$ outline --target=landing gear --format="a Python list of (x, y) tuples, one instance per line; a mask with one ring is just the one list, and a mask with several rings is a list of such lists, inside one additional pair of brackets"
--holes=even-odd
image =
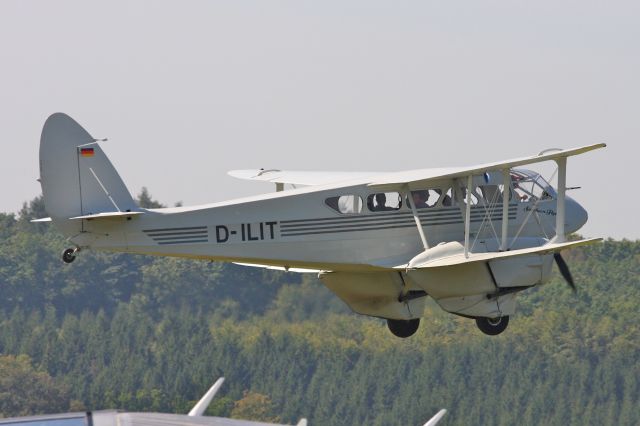
[(476, 320), (477, 327), (484, 333), (488, 335), (497, 335), (503, 332), (507, 327), (509, 320), (509, 316), (503, 316), (497, 318), (477, 317)]
[(69, 248), (65, 249), (62, 255), (62, 259), (65, 263), (69, 264), (73, 262), (74, 261), (76, 257), (76, 252), (79, 250), (76, 248)]
[(387, 319), (387, 323), (388, 327), (392, 334), (398, 337), (402, 338), (406, 338), (411, 336), (418, 330), (420, 322), (420, 318), (416, 319), (406, 320), (399, 320)]

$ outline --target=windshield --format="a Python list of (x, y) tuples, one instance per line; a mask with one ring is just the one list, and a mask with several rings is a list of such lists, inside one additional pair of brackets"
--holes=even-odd
[(517, 197), (521, 201), (537, 200), (554, 199), (556, 196), (556, 192), (552, 186), (538, 173), (527, 170), (513, 170), (511, 173), (511, 177), (513, 189)]

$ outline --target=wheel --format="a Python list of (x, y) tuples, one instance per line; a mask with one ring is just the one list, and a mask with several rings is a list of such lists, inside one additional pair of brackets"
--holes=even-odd
[(418, 330), (420, 322), (420, 318), (416, 319), (406, 320), (399, 320), (387, 319), (387, 323), (388, 327), (392, 334), (398, 337), (402, 338), (406, 338), (411, 336)]
[(76, 250), (72, 248), (69, 248), (65, 249), (62, 256), (62, 260), (66, 263), (69, 264), (73, 262), (75, 260), (76, 256), (75, 257)]
[(509, 316), (503, 316), (497, 318), (477, 317), (476, 320), (477, 327), (484, 333), (488, 335), (497, 335), (501, 333), (506, 329), (509, 322)]

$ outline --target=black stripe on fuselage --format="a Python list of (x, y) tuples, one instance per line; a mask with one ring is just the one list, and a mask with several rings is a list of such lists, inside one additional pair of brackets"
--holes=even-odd
[(156, 237), (152, 239), (155, 241), (169, 241), (174, 240), (176, 241), (181, 240), (198, 239), (207, 238), (207, 234), (200, 234), (202, 235), (188, 236), (181, 236), (161, 237)]
[[(295, 227), (281, 228), (281, 232), (283, 236), (287, 235), (293, 232), (317, 230), (342, 229), (348, 228), (354, 230), (359, 230), (365, 227), (388, 225), (398, 225), (411, 224), (415, 227), (415, 222), (412, 216), (411, 218), (397, 218), (394, 220), (379, 220), (375, 222), (360, 223), (356, 224), (353, 223), (337, 225), (328, 225), (324, 223), (315, 225), (310, 224), (306, 226), (298, 225)], [(441, 218), (436, 218), (429, 221), (421, 221), (423, 226), (464, 223), (459, 217), (443, 217)], [(475, 223), (484, 220), (484, 216), (471, 216), (471, 222)], [(497, 215), (490, 218), (494, 220), (500, 220), (502, 217)], [(509, 215), (509, 219), (515, 220), (516, 215)]]
[[(283, 230), (281, 232), (281, 237), (286, 237), (321, 234), (351, 232), (393, 229), (407, 228), (416, 226), (415, 222), (402, 221), (396, 224), (372, 224), (356, 225), (352, 226), (348, 225), (344, 226), (329, 226), (325, 227), (321, 226)], [(424, 226), (463, 224), (462, 220), (455, 220), (439, 219), (441, 220), (424, 223), (421, 224)], [(474, 223), (482, 222), (485, 218), (472, 218), (469, 222)], [(515, 215), (510, 217), (510, 219), (515, 219)]]
[(184, 231), (201, 230), (205, 230), (208, 228), (205, 226), (195, 226), (193, 227), (171, 228), (146, 229), (142, 231), (146, 233), (153, 232), (158, 232), (177, 231)]
[(174, 241), (162, 241), (158, 242), (159, 245), (163, 245), (180, 244), (200, 243), (204, 243), (208, 242), (208, 239), (204, 239), (200, 240), (194, 240)]
[[(359, 217), (352, 216), (342, 218), (338, 217), (299, 221), (301, 223), (290, 223), (294, 221), (281, 221), (281, 229), (289, 229), (313, 226), (326, 226), (331, 225), (356, 224), (363, 223), (365, 224), (391, 221), (410, 220), (414, 218), (412, 214), (401, 213), (399, 214), (394, 214), (378, 215), (366, 217), (359, 216)], [(432, 220), (458, 218), (462, 217), (459, 211), (449, 213), (425, 212), (418, 215), (420, 219), (434, 219)], [(502, 216), (502, 212), (489, 212), (475, 210), (470, 213), (472, 218), (485, 217), (489, 213), (492, 219), (500, 220)], [(509, 217), (517, 214), (517, 210), (509, 210)]]
[[(306, 219), (284, 220), (280, 222), (282, 226), (308, 225), (314, 223), (344, 222), (369, 221), (385, 218), (396, 217), (394, 218), (407, 217), (413, 218), (413, 213), (404, 211), (402, 212), (369, 214), (365, 215), (359, 214), (350, 214), (342, 216), (320, 218)], [(457, 215), (462, 214), (461, 209), (457, 208), (448, 208), (435, 210), (419, 209), (418, 213), (420, 217), (444, 216)], [(490, 211), (493, 214), (498, 213), (502, 214), (502, 209), (494, 209), (490, 208), (486, 209), (481, 207), (472, 207), (471, 214), (485, 214)], [(509, 205), (509, 213), (515, 213), (518, 209), (518, 205)]]
[(206, 226), (195, 226), (191, 227), (171, 228), (144, 229), (143, 231), (147, 236), (151, 238), (160, 245), (177, 244), (183, 244), (208, 242), (208, 230)]
[(281, 235), (284, 237), (310, 235), (324, 234), (331, 233), (339, 233), (361, 231), (381, 230), (388, 229), (396, 229), (414, 227), (417, 225), (413, 224), (399, 225), (385, 226), (369, 227), (354, 229), (328, 230), (321, 230), (309, 232), (302, 232), (282, 233)]
[(167, 236), (180, 235), (207, 235), (207, 231), (206, 229), (202, 231), (177, 232), (156, 232), (152, 233), (148, 232), (146, 234), (151, 237)]

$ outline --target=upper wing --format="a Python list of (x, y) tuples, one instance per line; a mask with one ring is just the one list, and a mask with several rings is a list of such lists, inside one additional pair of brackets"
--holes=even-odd
[(335, 183), (349, 180), (366, 178), (370, 177), (372, 179), (384, 174), (379, 172), (342, 172), (320, 171), (285, 171), (274, 169), (250, 169), (248, 170), (234, 170), (227, 172), (230, 176), (242, 179), (275, 183), (302, 185), (318, 185)]
[(229, 175), (237, 178), (275, 183), (301, 185), (315, 185), (332, 184), (346, 181), (359, 180), (369, 185), (380, 189), (395, 188), (399, 185), (410, 184), (417, 187), (435, 180), (452, 179), (493, 171), (499, 171), (505, 169), (577, 155), (593, 150), (605, 147), (605, 143), (600, 143), (577, 148), (548, 152), (544, 151), (538, 155), (503, 161), (467, 167), (421, 169), (398, 172), (346, 172), (324, 171), (286, 171), (275, 169), (260, 169), (238, 170), (228, 171)]
[(381, 189), (388, 187), (396, 187), (401, 184), (411, 184), (417, 186), (429, 183), (429, 181), (460, 178), (472, 175), (482, 174), (491, 171), (497, 171), (529, 164), (559, 159), (565, 157), (577, 155), (593, 150), (605, 147), (607, 144), (601, 143), (571, 149), (561, 150), (555, 150), (551, 152), (544, 151), (537, 155), (533, 156), (491, 163), (468, 167), (464, 167), (448, 169), (422, 169), (403, 172), (391, 173), (387, 173), (369, 183), (369, 185)]

